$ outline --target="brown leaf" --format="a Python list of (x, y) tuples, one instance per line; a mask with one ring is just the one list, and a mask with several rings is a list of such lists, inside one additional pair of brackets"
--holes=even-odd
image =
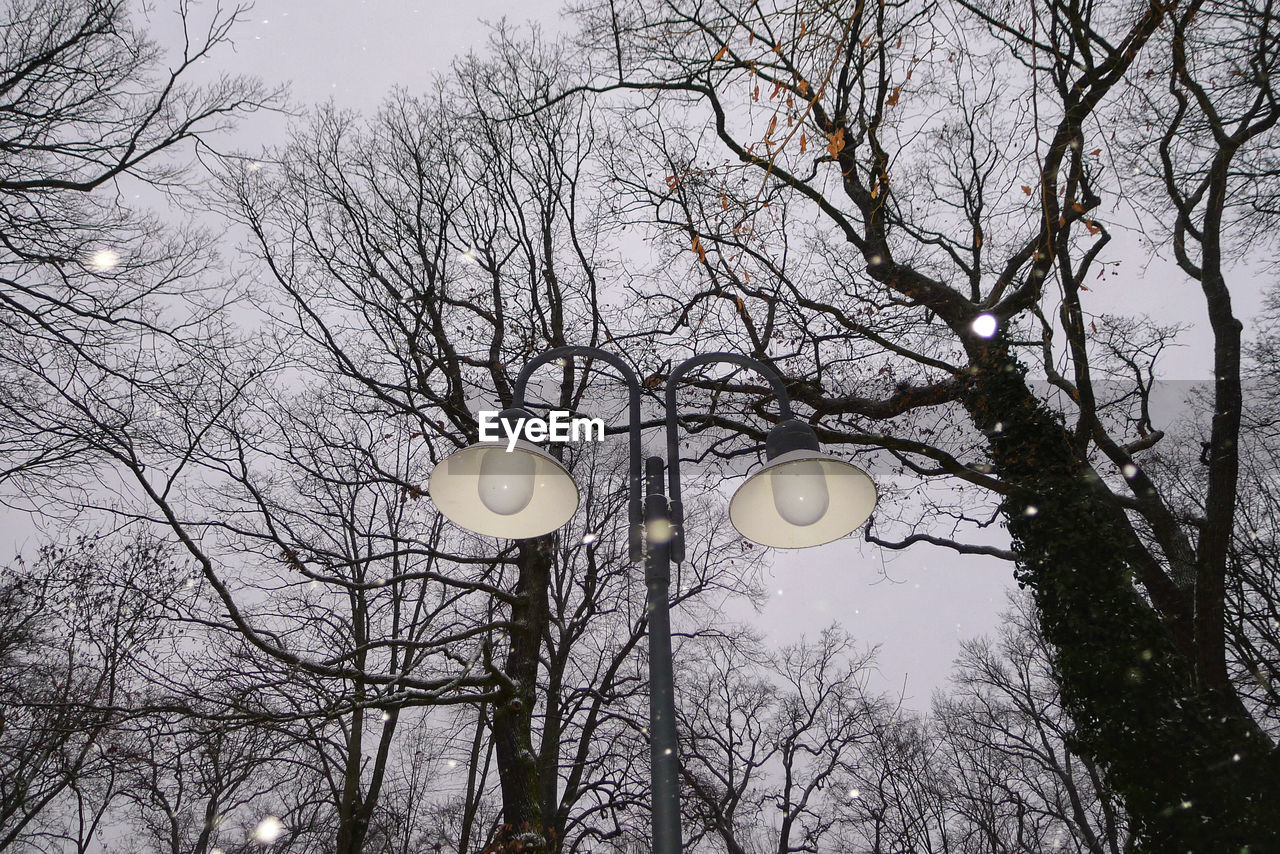
[(753, 101), (759, 101), (760, 88), (758, 84), (754, 88), (752, 98)]
[(765, 135), (767, 137), (771, 136), (776, 128), (777, 124), (777, 114), (775, 113), (772, 117), (769, 125)]
[(798, 84), (798, 88), (803, 96), (807, 96), (810, 88), (810, 85), (807, 80), (801, 79)]
[(725, 56), (729, 49), (727, 44), (722, 46), (713, 58), (712, 63), (717, 62)]
[(1097, 157), (1101, 155), (1102, 150), (1103, 149), (1099, 148), (1091, 152), (1090, 151), (1091, 156)]
[(806, 152), (807, 146), (807, 138), (806, 134), (802, 132), (800, 138), (800, 153), (802, 154)]
[(727, 211), (728, 207), (728, 200), (727, 195), (721, 193), (721, 202), (722, 210)]
[(700, 239), (696, 234), (692, 240), (692, 251), (698, 254), (700, 262), (705, 262), (706, 258), (705, 250), (701, 243)]
[(832, 158), (836, 158), (845, 146), (844, 133), (843, 128), (838, 128), (835, 133), (828, 135), (829, 143), (828, 141), (827, 149)]
[(892, 92), (886, 100), (886, 106), (892, 107), (898, 105), (900, 93), (901, 86), (894, 88)]
[(1022, 185), (1021, 190), (1028, 196), (1032, 195), (1032, 188), (1026, 185)]
[(1095, 234), (1100, 233), (1101, 229), (1094, 221), (1090, 220), (1085, 220), (1084, 222), (1090, 234)]

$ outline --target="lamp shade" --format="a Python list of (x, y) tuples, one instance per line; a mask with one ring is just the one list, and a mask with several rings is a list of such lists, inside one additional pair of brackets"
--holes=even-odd
[(872, 514), (877, 498), (877, 490), (870, 476), (854, 465), (811, 449), (799, 449), (780, 454), (747, 479), (732, 497), (729, 510), (731, 524), (744, 538), (761, 545), (778, 548), (800, 548), (824, 544), (842, 538), (855, 530)]
[(504, 442), (483, 442), (469, 446), (450, 455), (434, 468), (428, 482), (428, 492), (437, 509), (451, 521), (472, 532), (499, 538), (520, 539), (541, 536), (562, 527), (575, 513), (579, 504), (579, 491), (572, 477), (561, 463), (544, 450), (524, 440), (519, 440), (509, 452)]

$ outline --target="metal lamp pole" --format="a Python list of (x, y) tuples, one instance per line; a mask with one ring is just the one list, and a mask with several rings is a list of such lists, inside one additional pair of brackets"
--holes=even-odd
[(616, 355), (594, 347), (570, 346), (549, 350), (530, 361), (519, 374), (514, 387), (514, 407), (524, 413), (527, 382), (536, 369), (555, 360), (581, 356), (605, 362), (620, 371), (629, 388), (629, 486), (630, 556), (633, 563), (643, 559), (647, 597), (650, 691), (650, 736), (653, 854), (677, 854), (681, 851), (680, 772), (676, 723), (669, 598), (671, 563), (684, 560), (683, 513), (680, 498), (678, 410), (675, 397), (678, 380), (690, 370), (711, 363), (726, 362), (753, 369), (767, 378), (780, 405), (781, 425), (795, 424), (796, 428), (771, 431), (768, 449), (771, 456), (796, 450), (818, 449), (811, 428), (793, 420), (789, 397), (778, 374), (756, 360), (738, 354), (718, 352), (692, 357), (676, 367), (668, 379), (665, 395), (667, 458), (648, 457), (644, 469), (644, 499), (641, 503), (640, 451), (641, 393), (639, 380), (628, 364)]

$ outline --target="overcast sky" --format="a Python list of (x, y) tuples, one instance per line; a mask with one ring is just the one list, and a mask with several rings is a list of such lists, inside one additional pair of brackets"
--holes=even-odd
[[(862, 643), (880, 645), (880, 688), (905, 689), (911, 706), (923, 710), (933, 689), (943, 684), (961, 639), (992, 631), (1011, 584), (1011, 567), (993, 559), (957, 556), (946, 550), (924, 547), (905, 552), (883, 552), (852, 538), (823, 548), (796, 553), (777, 553), (769, 583), (771, 598), (763, 614), (752, 618), (778, 642), (791, 642), (807, 631), (810, 635), (837, 619)], [(491, 23), (535, 21), (550, 33), (563, 29), (559, 0), (469, 0), (465, 3), (424, 0), (261, 0), (234, 31), (234, 50), (223, 49), (208, 61), (203, 71), (253, 74), (272, 84), (289, 83), (293, 102), (300, 108), (331, 98), (341, 107), (371, 112), (392, 88), (425, 89), (434, 74), (445, 71), (454, 58), (472, 49), (483, 51)], [(1150, 304), (1142, 307), (1164, 323), (1204, 316), (1194, 285), (1168, 267), (1157, 264), (1145, 274), (1152, 284)], [(1165, 376), (1182, 380), (1204, 379), (1207, 373), (1207, 342), (1201, 328), (1184, 336), (1185, 347), (1169, 355)], [(251, 152), (264, 145), (283, 142), (287, 118), (257, 115), (245, 123), (234, 139), (235, 147)], [(169, 45), (178, 32), (171, 2), (159, 0), (149, 25), (157, 39)], [(14, 525), (0, 539), (0, 550), (29, 552), (34, 545), (30, 530)], [(1116, 285), (1114, 310), (1133, 310), (1133, 291)], [(1242, 294), (1238, 311), (1248, 318), (1256, 309), (1256, 295)], [(1096, 294), (1104, 311), (1108, 294)], [(1121, 238), (1136, 246), (1136, 234)]]
[[(880, 687), (896, 691), (905, 688), (913, 707), (924, 709), (932, 689), (943, 684), (961, 639), (990, 631), (1004, 603), (1004, 592), (1011, 579), (1010, 568), (998, 561), (957, 556), (942, 550), (915, 549), (908, 553), (886, 552), (851, 539), (819, 549), (777, 554), (769, 580), (770, 602), (761, 616), (743, 610), (734, 615), (751, 618), (777, 642), (792, 642), (837, 620), (863, 644), (880, 645)], [(332, 97), (338, 106), (366, 111), (375, 109), (391, 88), (422, 89), (456, 57), (485, 46), (490, 24), (505, 18), (515, 25), (535, 20), (547, 33), (563, 30), (559, 0), (470, 0), (464, 3), (422, 0), (267, 0), (257, 3), (244, 24), (235, 30), (235, 51), (224, 51), (209, 61), (209, 70), (254, 74), (271, 83), (290, 83), (293, 101), (301, 108)], [(255, 116), (236, 137), (236, 147), (250, 151), (261, 145), (283, 141), (285, 119)], [(161, 2), (152, 23), (159, 39), (173, 26), (172, 14)]]

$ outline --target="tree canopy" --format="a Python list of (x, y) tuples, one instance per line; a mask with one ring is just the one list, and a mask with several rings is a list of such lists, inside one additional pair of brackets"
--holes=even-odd
[[(1237, 305), (1259, 294), (1273, 255), (1279, 25), (1269, 0), (1129, 3), (845, 0), (577, 2), (561, 40), (497, 27), (490, 45), (419, 91), (395, 90), (368, 116), (320, 104), (304, 112), (281, 147), (235, 154), (216, 142), (242, 114), (281, 104), (281, 93), (239, 76), (191, 87), (190, 68), (226, 42), (243, 10), (214, 13), (175, 55), (152, 43), (122, 1), (12, 2), (5, 9), (0, 73), (0, 366), (0, 471), (10, 501), (60, 520), (55, 543), (4, 575), (0, 661), (7, 675), (0, 738), (20, 760), (0, 766), (0, 850), (78, 850), (137, 831), (134, 851), (245, 851), (264, 844), (301, 851), (625, 851), (648, 848), (643, 594), (626, 552), (626, 467), (620, 442), (553, 449), (583, 486), (583, 509), (565, 529), (541, 539), (486, 542), (446, 523), (424, 494), (433, 465), (477, 436), (477, 409), (511, 406), (514, 377), (534, 354), (569, 343), (602, 346), (626, 359), (657, 395), (673, 362), (698, 351), (739, 351), (771, 365), (825, 445), (854, 456), (882, 481), (882, 502), (861, 535), (873, 549), (945, 549), (1002, 560), (1025, 592), (998, 638), (965, 646), (948, 690), (915, 712), (867, 686), (874, 657), (836, 624), (778, 649), (727, 615), (725, 603), (759, 604), (766, 554), (723, 524), (718, 483), (688, 490), (688, 557), (675, 586), (686, 843), (692, 851), (1265, 851), (1280, 838), (1275, 470), (1276, 293), (1251, 332)], [(728, 478), (742, 474), (777, 416), (767, 384), (737, 372), (697, 374), (680, 390), (689, 461)], [(1175, 291), (1143, 268), (1188, 284), (1187, 320), (1204, 327), (1204, 382), (1169, 413), (1159, 403), (1163, 359), (1182, 331), (1143, 312)], [(538, 373), (535, 402), (624, 424), (624, 390), (599, 364), (565, 361)], [(202, 220), (174, 226), (120, 199), (130, 181), (198, 205)]]

